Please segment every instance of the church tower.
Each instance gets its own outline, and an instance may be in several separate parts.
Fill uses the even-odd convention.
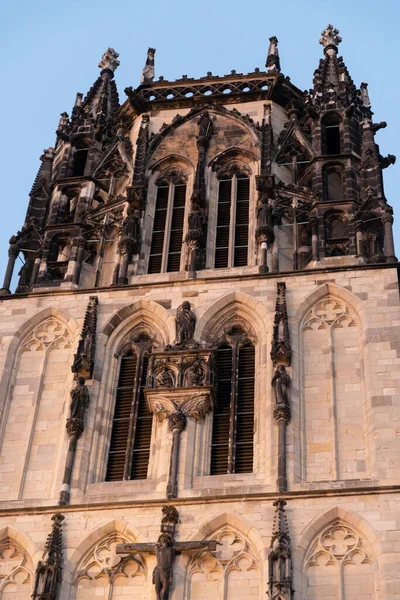
[[[0,600],[124,600],[262,600],[400,600],[400,318],[399,281],[392,231],[393,211],[384,194],[383,170],[395,162],[394,155],[382,156],[375,135],[386,123],[374,123],[366,82],[356,87],[338,51],[341,38],[331,24],[321,34],[322,55],[309,92],[302,92],[282,73],[277,38],[271,36],[264,70],[168,80],[156,75],[156,50],[149,47],[139,86],[125,89],[126,100],[121,104],[114,77],[120,55],[110,47],[99,61],[100,74],[85,96],[78,92],[71,114],[61,113],[54,146],[44,149],[22,229],[10,238],[9,258],[0,297]],[[24,262],[13,288],[17,256]]]

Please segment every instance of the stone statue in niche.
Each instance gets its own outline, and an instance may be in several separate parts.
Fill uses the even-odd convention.
[[[173,377],[171,371],[167,368],[166,367],[157,373],[156,377],[156,381],[157,387],[173,387],[174,383]]]
[[[268,197],[266,195],[262,195],[260,206],[258,210],[258,216],[257,223],[258,227],[272,227],[272,207],[270,206]]]
[[[289,407],[289,399],[288,392],[291,382],[290,377],[287,373],[284,365],[279,365],[276,369],[271,384],[274,389],[275,393],[276,404],[283,404]]]
[[[70,419],[78,419],[83,421],[85,412],[90,400],[89,392],[88,388],[85,384],[85,377],[79,377],[77,385],[72,389],[70,393],[71,397],[70,414]]]
[[[199,120],[198,125],[199,137],[204,137],[208,138],[212,136],[213,125],[209,115],[208,111],[204,111],[201,116]]]
[[[200,207],[196,202],[192,207],[188,222],[189,228],[190,231],[194,231],[201,230],[203,225],[204,219],[204,218],[201,212]]]
[[[194,336],[195,327],[196,323],[196,317],[194,313],[191,309],[190,303],[188,301],[184,301],[177,311],[176,320],[176,339],[175,346],[184,346],[188,342],[192,340]]]
[[[196,360],[186,371],[186,385],[189,387],[194,387],[202,385],[204,380],[204,371],[200,362],[200,361]]]
[[[127,215],[123,221],[122,226],[122,236],[133,240],[137,241],[139,237],[139,217],[136,211],[131,208],[128,208]]]

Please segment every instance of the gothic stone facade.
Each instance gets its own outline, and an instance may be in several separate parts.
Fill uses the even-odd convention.
[[[385,123],[374,124],[366,84],[356,87],[338,53],[339,33],[328,25],[320,39],[324,52],[309,93],[300,92],[281,72],[276,38],[271,38],[265,71],[169,81],[154,76],[154,49],[149,49],[140,87],[126,89],[127,100],[120,106],[114,78],[118,55],[109,48],[100,62],[101,73],[85,97],[79,93],[71,117],[62,113],[55,147],[46,149],[31,192],[25,225],[10,241],[9,261],[0,300],[0,427],[0,600],[63,600],[168,598],[246,600],[269,597],[274,600],[400,600],[400,309],[398,271],[392,236],[392,211],[383,193],[382,170],[396,159],[381,156],[374,135]],[[172,562],[173,583],[163,597],[152,582],[152,571],[161,558],[153,553],[161,525],[163,532],[183,548]],[[24,260],[15,294],[9,291],[16,256]],[[161,508],[180,516],[172,528],[161,521]],[[190,551],[190,542],[218,541],[199,548]],[[136,551],[119,553],[120,544],[132,544]]]

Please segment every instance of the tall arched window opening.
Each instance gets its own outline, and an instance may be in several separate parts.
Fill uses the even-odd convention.
[[[83,176],[85,171],[88,155],[89,150],[86,146],[86,148],[77,148],[75,151],[72,173],[72,177]]]
[[[323,154],[328,155],[340,154],[341,150],[341,137],[340,126],[341,120],[338,114],[332,114],[325,117],[322,122],[322,136]]]
[[[116,399],[106,477],[106,481],[135,480],[147,478],[150,450],[152,423],[152,413],[148,410],[144,393],[148,366],[148,357],[151,350],[151,340],[146,336],[142,336],[137,344],[126,352],[121,358],[120,370],[116,395]]]
[[[255,366],[255,348],[253,342],[241,331],[235,330],[218,347],[216,353],[217,384],[216,405],[213,416],[213,425],[211,449],[211,460],[210,475],[229,473],[249,473],[253,471],[254,402]]]
[[[215,268],[246,266],[248,261],[248,247],[250,180],[248,176],[239,173],[233,175],[228,179],[220,179],[219,184],[215,260]]]
[[[175,173],[173,177],[161,179],[157,183],[157,189],[155,211],[153,229],[149,261],[148,273],[173,272],[179,271],[181,261],[185,212],[186,192],[187,185],[183,177]]]
[[[324,199],[324,200],[329,201],[343,201],[343,168],[338,165],[328,165],[323,171]]]

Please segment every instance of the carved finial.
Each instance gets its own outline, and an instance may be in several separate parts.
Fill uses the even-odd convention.
[[[368,84],[364,82],[360,84],[361,98],[364,107],[369,108],[371,107],[371,104],[368,91]]]
[[[93,373],[95,354],[96,335],[97,315],[97,310],[98,300],[97,296],[90,296],[89,301],[85,315],[81,336],[78,346],[77,352],[74,356],[73,364],[71,368],[73,373],[76,373],[76,377],[83,376],[86,378],[91,378]]]
[[[64,113],[61,113],[59,122],[58,127],[58,129],[62,129],[64,126],[68,125],[69,121],[69,116],[67,112],[62,112]]]
[[[155,61],[154,57],[156,50],[155,48],[148,48],[146,62],[142,72],[142,75],[140,83],[143,84],[150,84],[153,82],[155,75],[155,71],[154,67]]]
[[[339,30],[335,29],[331,24],[327,24],[329,25],[321,32],[321,37],[319,43],[324,46],[324,52],[330,49],[335,49],[337,52],[337,46],[341,43],[342,39],[339,35]]]
[[[277,47],[278,43],[278,40],[276,36],[273,36],[269,38],[270,43],[267,57],[266,66],[268,72],[280,72],[280,65],[279,52]]]
[[[35,582],[32,597],[33,600],[56,600],[61,583],[62,577],[62,523],[65,517],[61,513],[56,513],[52,518],[53,523],[52,530],[47,539],[42,559],[38,563],[35,575]]]
[[[102,56],[101,60],[97,66],[103,70],[106,69],[111,70],[113,73],[121,63],[117,60],[119,55],[113,48],[108,48],[106,52]]]
[[[291,600],[293,596],[292,584],[291,551],[291,546],[288,525],[285,511],[286,501],[279,499],[273,503],[275,510],[270,548],[271,550],[268,559],[268,569],[269,573],[268,592],[270,598],[278,598],[281,600]]]
[[[75,107],[79,108],[82,104],[83,100],[83,93],[79,93],[79,91],[76,95],[76,97],[74,107]]]
[[[281,365],[290,366],[291,362],[291,351],[288,318],[286,300],[286,286],[285,282],[277,282],[277,294],[275,310],[274,326],[272,343],[271,356],[274,366]]]

